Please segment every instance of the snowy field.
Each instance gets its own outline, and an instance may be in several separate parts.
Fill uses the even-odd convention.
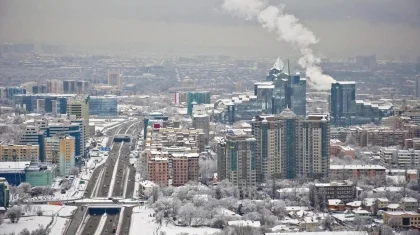
[[[73,211],[77,209],[77,207],[75,206],[66,206],[48,205],[36,205],[39,206],[41,208],[44,213],[43,215],[45,216],[48,215],[50,216],[58,213],[58,216],[63,217],[68,217],[72,215]]]
[[[65,217],[70,217],[75,209],[78,207],[74,206],[67,206],[45,205],[36,205],[32,208],[40,208],[43,212],[43,216],[36,216],[36,211],[34,210],[26,213],[26,216],[20,218],[19,222],[14,224],[10,223],[10,219],[4,219],[4,223],[0,225],[0,234],[8,234],[13,232],[17,234],[25,228],[26,228],[30,231],[35,230],[41,224],[44,228],[51,222],[52,216],[54,216],[54,220],[50,227],[52,235],[57,235],[62,234],[66,226],[70,221],[70,218],[62,218]]]
[[[0,234],[6,234],[13,233],[17,234],[26,228],[30,231],[35,230],[40,225],[46,227],[51,221],[51,216],[32,216],[28,217],[24,217],[20,218],[19,222],[12,224],[7,218],[0,226]],[[66,225],[70,220],[65,218],[55,217],[54,221],[50,227],[52,235],[58,235],[63,233],[65,229]]]
[[[138,235],[141,230],[143,234],[153,234],[159,226],[158,224],[154,222],[154,218],[149,216],[155,212],[150,208],[145,208],[143,205],[141,208],[137,207],[134,208],[133,211],[130,230],[130,235]],[[166,235],[176,235],[183,232],[188,233],[191,235],[211,235],[215,233],[221,231],[213,228],[205,227],[201,227],[197,228],[191,227],[183,227],[175,226],[172,224],[167,224],[163,223],[159,231],[162,231],[166,233]]]

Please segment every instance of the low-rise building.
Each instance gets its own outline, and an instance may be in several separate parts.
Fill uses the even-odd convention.
[[[384,210],[388,207],[389,203],[389,200],[386,198],[377,198],[377,202],[376,202],[378,206],[378,209],[383,210]]]
[[[403,209],[405,211],[418,211],[419,207],[417,199],[410,197],[405,197],[400,200],[401,209]]]
[[[330,182],[332,183],[323,183],[315,184],[315,188],[317,196],[318,195],[324,195],[325,193],[325,199],[329,200],[330,199],[337,199],[341,200],[345,203],[349,202],[354,200],[356,196],[356,188],[354,184],[350,183]]]
[[[420,150],[409,149],[407,150],[401,150],[394,148],[382,148],[380,151],[380,155],[381,161],[385,164],[390,165],[394,165],[403,168],[415,168],[419,167],[420,159]]]
[[[33,186],[51,186],[53,182],[53,180],[57,175],[57,165],[52,164],[38,163],[33,163],[27,168],[26,169],[26,182],[30,183]]]
[[[39,154],[40,152],[39,145],[31,145],[27,144],[29,145],[0,145],[0,161],[4,162],[9,161],[15,161],[19,162],[20,161],[40,161]]]
[[[330,165],[330,174],[336,179],[346,180],[351,178],[356,179],[365,178],[369,179],[373,181],[381,182],[385,182],[386,172],[386,168],[380,165]]]
[[[413,226],[419,226],[420,224],[420,214],[416,212],[406,211],[387,211],[383,213],[383,218],[384,224],[385,224],[392,227],[398,227],[409,228]]]

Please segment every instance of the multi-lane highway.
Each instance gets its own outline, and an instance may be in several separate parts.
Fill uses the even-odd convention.
[[[136,142],[128,143],[112,143],[112,148],[106,161],[104,164],[96,168],[87,186],[84,198],[93,198],[97,197],[106,198],[133,198],[135,179],[135,167],[131,166],[129,158],[131,147]],[[89,234],[93,235],[100,234],[128,234],[130,226],[132,209],[131,207],[122,208],[119,214],[113,215],[90,215],[86,209],[83,219],[78,218],[74,218],[67,231],[66,234]],[[121,126],[112,130],[111,137],[115,134],[129,134],[136,135],[142,122],[138,121],[121,124]],[[73,223],[79,223],[79,226],[73,225]],[[79,209],[77,213],[82,214]]]

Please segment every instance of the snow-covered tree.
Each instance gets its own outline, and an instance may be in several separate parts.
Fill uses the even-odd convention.
[[[195,206],[191,203],[188,203],[184,205],[180,208],[179,215],[179,219],[180,219],[185,223],[190,226],[191,226],[194,218],[197,215]]]
[[[11,223],[17,223],[19,220],[21,216],[22,212],[22,210],[20,206],[15,206],[10,208],[9,208],[7,212],[6,213],[6,217],[9,218]]]
[[[29,192],[32,187],[32,185],[28,183],[25,182],[21,183],[18,187],[18,193],[21,194],[25,194],[29,193]]]

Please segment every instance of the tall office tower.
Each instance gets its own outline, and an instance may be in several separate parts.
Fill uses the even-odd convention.
[[[271,69],[270,68],[269,73],[266,78],[266,81],[273,81],[279,78],[279,75],[283,72],[285,65],[281,59],[279,58],[278,57],[275,63]]]
[[[254,93],[257,97],[258,102],[261,104],[262,112],[262,114],[271,114],[273,109],[273,96],[274,88],[275,86],[271,83],[273,82],[258,82],[260,83],[255,83],[254,88]]]
[[[81,154],[85,155],[85,147],[89,134],[87,130],[89,129],[89,104],[90,96],[88,95],[78,95],[74,97],[73,97],[68,100],[67,107],[67,116],[68,114],[71,120],[72,118],[72,122],[78,122],[78,119],[79,120],[83,120],[82,128],[83,130],[83,136],[82,141],[84,144],[82,145],[83,151],[82,149]]]
[[[119,70],[108,70],[108,85],[112,86],[116,86],[119,89],[121,89],[121,74]]]
[[[6,179],[7,178],[0,177],[0,207],[7,208],[9,207],[10,196],[9,189],[9,185]]]
[[[77,119],[82,119],[85,121],[85,125],[89,126],[89,106],[90,96],[88,95],[78,95],[69,99],[67,105],[67,114],[71,116],[71,115],[75,115]]]
[[[77,82],[74,80],[67,80],[63,81],[63,93],[66,94],[76,94],[77,92]]]
[[[47,81],[47,89],[48,93],[57,94],[63,94],[63,81],[57,80],[51,80]]]
[[[289,108],[297,115],[302,116],[306,116],[306,78],[301,78],[300,74],[292,75],[284,72],[284,63],[278,59],[266,78],[266,81],[271,81],[274,86],[273,90],[272,103],[272,114],[277,114],[281,113],[284,109]]]
[[[43,94],[48,93],[48,91],[47,86],[40,84],[33,86],[32,89],[32,94]]]
[[[209,136],[210,128],[210,118],[208,115],[204,114],[194,114],[193,118],[192,119],[193,128],[198,129],[202,129],[204,133],[204,141],[205,145],[208,145],[210,140],[210,134]]]
[[[356,105],[356,83],[351,81],[349,82],[337,82],[332,84],[331,90],[330,105],[331,123],[336,126],[346,126],[351,125],[351,118],[355,115],[356,109],[355,111]]]
[[[287,108],[280,115],[272,116],[257,116],[252,121],[252,132],[256,139],[256,152],[257,182],[264,182],[272,177],[279,178],[286,178],[291,179],[300,176],[314,178],[320,178],[328,175],[329,153],[329,122],[324,115],[316,116],[309,116],[305,119],[297,115]]]
[[[222,162],[220,163],[224,167],[218,168],[220,175],[224,176],[231,182],[238,187],[242,196],[252,198],[256,187],[256,174],[257,170],[256,161],[256,139],[252,136],[241,133],[239,134],[232,134],[226,135],[224,147],[222,147],[225,151],[221,158]]]
[[[287,94],[288,94],[287,98],[288,106],[296,115],[302,116],[306,116],[306,78],[301,78],[300,74],[295,74],[297,75],[289,76],[288,81],[288,89]]]
[[[419,98],[420,96],[420,76],[419,74],[416,78],[416,84],[415,82],[416,86],[416,97]]]
[[[77,87],[77,93],[80,94],[86,94],[90,91],[88,91],[89,87],[89,82],[87,81],[77,81],[76,85]]]
[[[187,97],[187,111],[189,115],[192,115],[193,107],[194,104],[199,104],[197,105],[204,104],[210,104],[210,92],[208,91],[201,91],[197,92],[188,92]]]
[[[74,167],[75,167],[75,138],[71,136],[62,136],[60,137],[59,138],[59,153],[60,157],[59,160],[59,164],[60,174],[63,175],[67,175],[70,173],[70,169]]]

